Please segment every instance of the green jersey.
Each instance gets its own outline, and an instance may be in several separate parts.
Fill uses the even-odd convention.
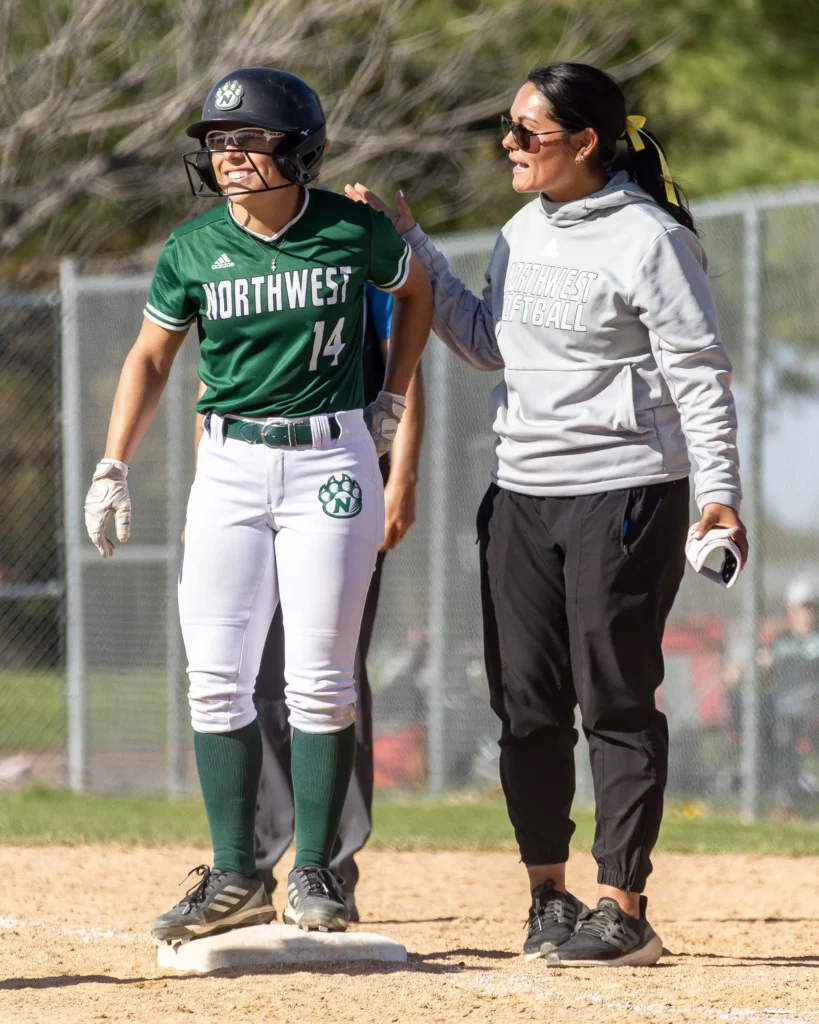
[[[159,255],[144,312],[146,317],[168,330],[183,330],[197,321],[200,345],[199,376],[208,388],[196,406],[199,412],[233,413],[253,417],[299,417],[363,407],[362,349],[365,323],[364,285],[368,281],[387,292],[402,287],[409,273],[410,249],[385,215],[324,189],[306,190],[300,213],[271,240],[248,231],[237,222],[228,202],[175,229]]]

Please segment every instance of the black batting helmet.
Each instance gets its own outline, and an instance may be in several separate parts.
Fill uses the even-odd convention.
[[[263,67],[253,67],[235,71],[222,77],[213,87],[206,98],[201,119],[185,129],[187,135],[200,141],[202,148],[199,152],[185,155],[186,168],[193,168],[203,185],[211,189],[213,194],[220,195],[213,171],[210,154],[204,145],[207,132],[230,125],[257,127],[285,134],[271,156],[282,176],[293,185],[306,186],[318,177],[326,146],[326,122],[319,98],[313,89],[299,77],[286,71]],[[201,186],[196,187],[191,179],[194,195],[206,195]]]

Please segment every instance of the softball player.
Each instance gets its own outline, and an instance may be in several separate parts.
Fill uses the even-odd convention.
[[[355,856],[366,842],[372,830],[373,764],[372,698],[367,661],[377,615],[381,581],[387,552],[397,546],[414,521],[415,497],[424,426],[424,392],[420,365],[407,394],[406,410],[390,453],[379,460],[385,491],[385,536],[371,580],[360,629],[356,663],[357,704],[355,765],[329,866],[339,881],[353,922],[360,920],[354,892],[360,875]],[[254,696],[264,752],[257,802],[255,851],[257,871],[271,897],[277,885],[274,869],[294,838],[293,789],[291,779],[291,736],[285,699],[284,658],[284,633],[280,611],[276,611],[263,651]],[[394,301],[392,296],[368,284],[365,290],[367,317],[364,345],[363,377],[365,403],[375,399],[383,385],[390,333],[390,322]]]
[[[262,749],[252,696],[265,638],[278,602],[284,619],[286,697],[291,723],[296,850],[284,919],[306,929],[345,930],[349,919],[344,899],[328,866],[354,762],[356,703],[354,659],[363,608],[384,527],[383,489],[377,457],[388,450],[403,411],[405,395],[432,322],[429,280],[387,218],[330,191],[305,188],[318,177],[325,150],[325,121],[319,99],[306,82],[287,72],[259,67],[235,71],[217,82],[205,101],[202,118],[186,130],[202,147],[184,158],[194,195],[228,197],[224,203],[175,230],[159,255],[139,336],[125,363],[113,407],[105,457],[97,466],[86,502],[87,532],[105,558],[114,554],[104,526],[114,516],[120,542],[130,535],[127,466],[153,417],[175,356],[194,321],[198,329],[201,357],[198,374],[207,387],[196,408],[206,416],[188,508],[179,589],[180,618],[187,655],[195,756],[213,844],[213,865],[194,868],[200,880],[174,908],[153,921],[154,937],[173,941],[273,919],[273,910],[254,866],[254,822]],[[393,293],[397,301],[384,389],[362,414],[362,346],[366,281]]]
[[[503,228],[489,262],[483,299],[470,293],[413,219],[401,194],[395,222],[425,265],[434,285],[436,334],[460,357],[480,370],[503,370],[504,379],[493,394],[498,463],[478,514],[486,666],[492,708],[501,720],[500,776],[532,894],[524,952],[554,964],[649,965],[661,957],[662,943],[647,919],[644,891],[662,816],[668,756],[668,726],[654,699],[663,677],[663,629],[683,575],[689,508],[689,450],[697,462],[695,498],[702,512],[696,532],[729,527],[744,559],[749,548],[738,512],[741,497],[730,364],[722,347],[702,248],[659,146],[643,129],[644,119],[626,116],[625,96],[609,75],[587,64],[563,63],[534,69],[517,94],[503,129],[514,191],[536,194]],[[574,782],[574,710],[578,703],[588,741],[596,802],[597,907],[588,910],[566,887]],[[348,186],[348,196],[383,206],[366,188]]]

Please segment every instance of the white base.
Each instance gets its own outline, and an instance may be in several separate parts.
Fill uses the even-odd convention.
[[[158,948],[158,965],[183,971],[196,971],[202,973],[225,968],[253,965],[269,965],[367,960],[407,962],[406,948],[396,941],[374,933],[360,932],[335,933],[305,932],[292,925],[268,924],[235,929],[218,935],[196,939],[178,945],[160,944]]]

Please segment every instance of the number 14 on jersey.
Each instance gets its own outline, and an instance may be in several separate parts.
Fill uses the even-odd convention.
[[[340,353],[346,344],[341,340],[344,323],[343,316],[335,325],[325,345],[324,340],[326,321],[317,321],[314,326],[312,352],[309,369],[312,373],[318,370],[318,362],[320,357],[332,358],[331,366],[337,366]]]

